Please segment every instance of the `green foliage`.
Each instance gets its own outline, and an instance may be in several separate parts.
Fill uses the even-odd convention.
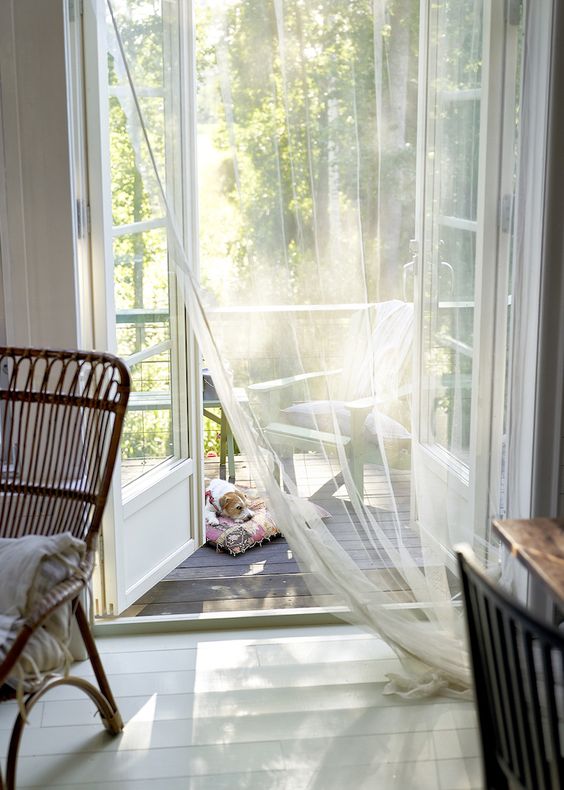
[[[200,243],[204,283],[219,296],[247,303],[259,292],[262,302],[344,302],[393,297],[401,292],[401,273],[413,227],[414,210],[418,5],[410,0],[387,0],[382,18],[375,18],[372,0],[287,0],[279,6],[272,0],[242,0],[213,3],[197,3],[196,48],[200,169]],[[168,184],[174,176],[173,136],[178,125],[177,108],[171,99],[170,78],[178,67],[165,7],[159,0],[114,0],[118,24],[161,175]],[[168,253],[165,228],[119,234],[114,237],[115,302],[119,314],[118,351],[126,357],[170,338]],[[113,223],[119,227],[162,217],[156,184],[111,30],[108,64]],[[125,458],[166,457],[173,451],[171,410],[131,411],[122,444]],[[134,375],[134,387],[141,392],[170,392],[170,356],[142,365],[142,374]],[[132,311],[158,311],[149,321],[134,320]],[[210,427],[207,450],[218,450],[218,436]]]
[[[118,353],[126,357],[170,339],[169,294],[169,272],[166,230],[164,226],[142,231],[119,232],[114,238],[114,298],[118,315],[117,342]],[[163,217],[163,211],[152,166],[111,26],[107,29],[111,49],[108,55],[109,118],[113,226],[117,228]],[[118,27],[135,84],[154,155],[161,170],[165,174],[166,118],[164,27],[161,3],[154,0],[117,0],[115,7]],[[123,459],[147,461],[174,455],[171,407],[147,408],[147,400],[142,408],[129,408],[122,440]],[[135,393],[153,393],[170,401],[171,386],[170,373],[171,368],[170,351],[132,367],[132,385]]]
[[[220,451],[220,441],[221,437],[218,424],[207,417],[204,417],[203,433],[204,437],[204,458],[210,453],[214,453],[219,459]],[[214,410],[214,412],[219,414],[220,410]]]
[[[170,410],[136,411],[131,410],[127,413],[121,445],[122,456],[124,460],[139,460],[162,459],[170,457],[174,454],[172,442],[172,422]]]
[[[217,226],[216,215],[201,213],[202,260],[213,272],[222,256],[228,257],[233,281],[243,302],[250,288],[259,289],[263,300],[307,302],[358,301],[368,278],[369,298],[398,296],[401,287],[400,272],[407,258],[408,239],[413,235],[415,187],[415,155],[418,4],[401,0],[386,3],[385,19],[379,27],[370,0],[290,0],[283,4],[283,20],[276,17],[276,3],[260,0],[242,0],[216,9],[214,16],[203,10],[198,17],[198,53],[199,115],[206,120],[207,134],[214,127],[214,147],[224,157],[211,172],[204,172],[204,190],[210,187],[233,206],[237,221],[224,236],[225,225]]]

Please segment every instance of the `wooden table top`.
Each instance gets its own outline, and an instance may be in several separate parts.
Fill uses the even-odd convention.
[[[518,558],[547,588],[560,608],[564,609],[564,519],[536,518],[527,520],[493,520],[493,527],[494,531],[509,549],[512,555]]]

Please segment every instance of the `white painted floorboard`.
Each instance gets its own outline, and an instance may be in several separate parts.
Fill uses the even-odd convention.
[[[382,694],[388,671],[402,671],[391,650],[380,640],[350,626],[332,627],[113,637],[99,638],[98,645],[127,727],[119,737],[109,736],[98,722],[93,704],[76,689],[57,688],[36,707],[22,744],[18,767],[18,788],[97,790],[360,790],[481,790],[481,763],[474,705],[439,697],[417,703]],[[0,745],[5,756],[11,726],[16,712],[15,702],[0,705]],[[76,674],[91,675],[88,662],[74,666]]]

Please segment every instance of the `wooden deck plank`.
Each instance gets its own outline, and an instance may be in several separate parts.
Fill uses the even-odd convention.
[[[233,597],[242,597],[261,598],[287,596],[306,596],[310,594],[308,584],[310,574],[299,572],[286,575],[267,574],[241,578],[213,579],[213,585],[208,580],[166,580],[153,588],[138,600],[138,604],[174,603],[182,601],[215,600]],[[405,590],[405,585],[398,575],[383,569],[367,572],[367,576],[377,580],[385,580],[390,590]]]
[[[334,607],[340,605],[338,598],[332,595],[300,596],[288,595],[284,596],[269,596],[262,598],[235,598],[213,599],[201,601],[179,602],[162,603],[145,605],[139,615],[146,616],[207,613],[247,611],[257,611],[277,609],[305,608],[318,607]],[[412,601],[412,595],[400,591],[393,592],[395,601],[399,603],[407,603]]]
[[[213,584],[209,584],[207,580],[167,580],[153,588],[138,600],[138,604],[146,604],[164,602],[195,601],[204,599],[211,600],[233,597],[250,597],[254,598],[275,597],[290,595],[309,595],[309,590],[302,573],[294,573],[288,576],[284,575],[260,575],[249,577],[231,578],[227,580],[214,579]]]
[[[203,565],[216,566],[234,565],[236,563],[245,564],[260,556],[262,560],[268,559],[272,557],[276,557],[281,559],[291,551],[285,539],[283,538],[276,538],[267,543],[265,540],[261,546],[257,545],[243,554],[233,555],[223,551],[217,551],[213,546],[204,546],[184,561],[178,566],[182,568],[199,567]]]
[[[264,563],[260,561],[246,565],[229,565],[218,567],[205,566],[201,568],[178,568],[174,570],[166,577],[166,581],[179,580],[208,579],[211,584],[213,579],[236,578],[254,573],[283,574],[302,572],[296,560],[285,563]],[[378,569],[378,563],[367,560],[358,563],[360,570]]]

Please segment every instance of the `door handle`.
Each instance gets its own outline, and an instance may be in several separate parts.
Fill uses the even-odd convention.
[[[414,279],[416,268],[418,252],[418,243],[416,239],[411,239],[409,245],[409,251],[413,259],[402,266],[402,297],[405,302],[414,302],[414,295],[413,291],[414,287]]]
[[[451,264],[445,261],[441,261],[440,266],[442,271],[446,271],[447,277],[447,283],[448,287],[446,296],[453,297],[454,295],[454,270]]]

